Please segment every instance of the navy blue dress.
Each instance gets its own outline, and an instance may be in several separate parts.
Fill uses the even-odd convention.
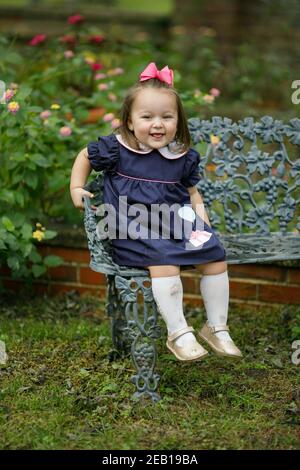
[[[104,172],[104,182],[103,195],[105,203],[111,205],[113,217],[110,218],[109,236],[113,247],[113,259],[119,266],[142,267],[157,265],[177,265],[184,269],[195,268],[195,265],[217,261],[225,261],[226,253],[222,244],[212,228],[192,210],[188,188],[197,184],[201,178],[198,171],[200,159],[199,153],[193,149],[177,159],[166,159],[158,150],[154,149],[145,154],[139,153],[122,145],[114,133],[100,138],[88,145],[88,158],[93,169]]]

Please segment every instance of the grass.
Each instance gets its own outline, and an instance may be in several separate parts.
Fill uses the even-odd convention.
[[[172,12],[173,4],[173,0],[152,0],[150,3],[149,0],[115,0],[111,5],[122,10],[137,11],[139,12],[168,14]],[[7,6],[23,7],[32,5],[29,0],[0,0],[0,6],[4,7]],[[40,0],[37,4],[38,7],[49,7],[53,6],[60,7],[60,6],[65,7],[65,0]],[[110,5],[112,3],[108,0],[101,2],[95,2],[95,1],[91,3],[95,10],[100,10]],[[85,2],[81,2],[74,7],[74,11],[80,11],[80,12],[85,10]]]
[[[237,363],[211,355],[201,363],[181,364],[164,348],[165,337],[158,341],[158,371],[161,376],[160,392],[163,399],[154,406],[149,400],[138,404],[130,398],[134,390],[129,378],[134,373],[130,357],[110,364],[107,357],[111,347],[108,321],[105,316],[103,303],[92,297],[80,297],[73,293],[52,298],[6,295],[0,307],[0,340],[5,341],[9,358],[8,362],[0,367],[1,378],[0,393],[0,449],[177,449],[299,449],[300,400],[299,383],[299,365],[294,365],[291,360],[293,340],[299,339],[300,308],[291,306],[266,307],[258,309],[231,307],[230,312],[232,334],[244,353],[244,358]],[[188,322],[198,328],[204,319],[204,310],[186,309]]]

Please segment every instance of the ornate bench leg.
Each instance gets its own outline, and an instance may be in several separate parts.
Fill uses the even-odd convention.
[[[156,362],[156,339],[159,338],[161,333],[160,328],[157,324],[157,307],[152,295],[151,282],[150,277],[138,277],[126,278],[117,275],[115,278],[116,289],[119,291],[127,324],[123,331],[126,336],[131,342],[131,353],[133,361],[137,374],[133,376],[131,380],[136,387],[136,391],[133,395],[134,398],[141,398],[149,395],[154,403],[161,398],[157,392],[160,376],[154,371]],[[143,297],[143,305],[138,305],[137,298],[139,291]]]
[[[128,356],[130,353],[131,345],[128,336],[124,330],[127,326],[127,322],[124,313],[124,308],[122,300],[118,291],[116,287],[115,280],[115,275],[107,275],[108,284],[108,303],[106,304],[106,308],[107,314],[111,321],[111,333],[112,341],[114,349],[110,351],[109,355],[109,359],[111,362],[115,360],[120,357]]]

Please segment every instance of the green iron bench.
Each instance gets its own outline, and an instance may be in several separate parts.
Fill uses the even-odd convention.
[[[199,171],[202,178],[197,186],[202,196],[212,226],[216,231],[226,250],[228,264],[258,263],[282,260],[291,260],[300,259],[300,213],[299,209],[300,167],[300,119],[292,119],[286,124],[267,115],[256,122],[250,117],[233,123],[231,119],[216,116],[209,120],[189,119],[189,127],[192,139],[201,156]],[[84,223],[91,257],[90,266],[92,270],[106,274],[108,290],[107,313],[111,321],[112,342],[114,347],[109,356],[110,361],[131,353],[136,372],[131,379],[136,389],[134,397],[150,396],[154,402],[160,399],[158,388],[160,376],[155,370],[157,358],[156,341],[162,334],[157,321],[158,314],[151,288],[151,281],[148,270],[116,265],[111,258],[112,248],[110,239],[102,240],[97,236],[96,230],[99,218],[90,207],[91,201],[85,197]],[[103,174],[99,173],[97,177],[86,185],[85,189],[95,194],[93,205],[102,205]],[[142,298],[143,302],[138,302],[138,293]]]

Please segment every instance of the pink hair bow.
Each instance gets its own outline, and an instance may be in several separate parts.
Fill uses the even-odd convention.
[[[173,85],[173,79],[174,75],[173,70],[166,66],[161,70],[159,71],[156,66],[155,62],[151,62],[140,75],[140,81],[145,81],[154,78],[156,78],[163,82],[165,82],[170,85]]]

